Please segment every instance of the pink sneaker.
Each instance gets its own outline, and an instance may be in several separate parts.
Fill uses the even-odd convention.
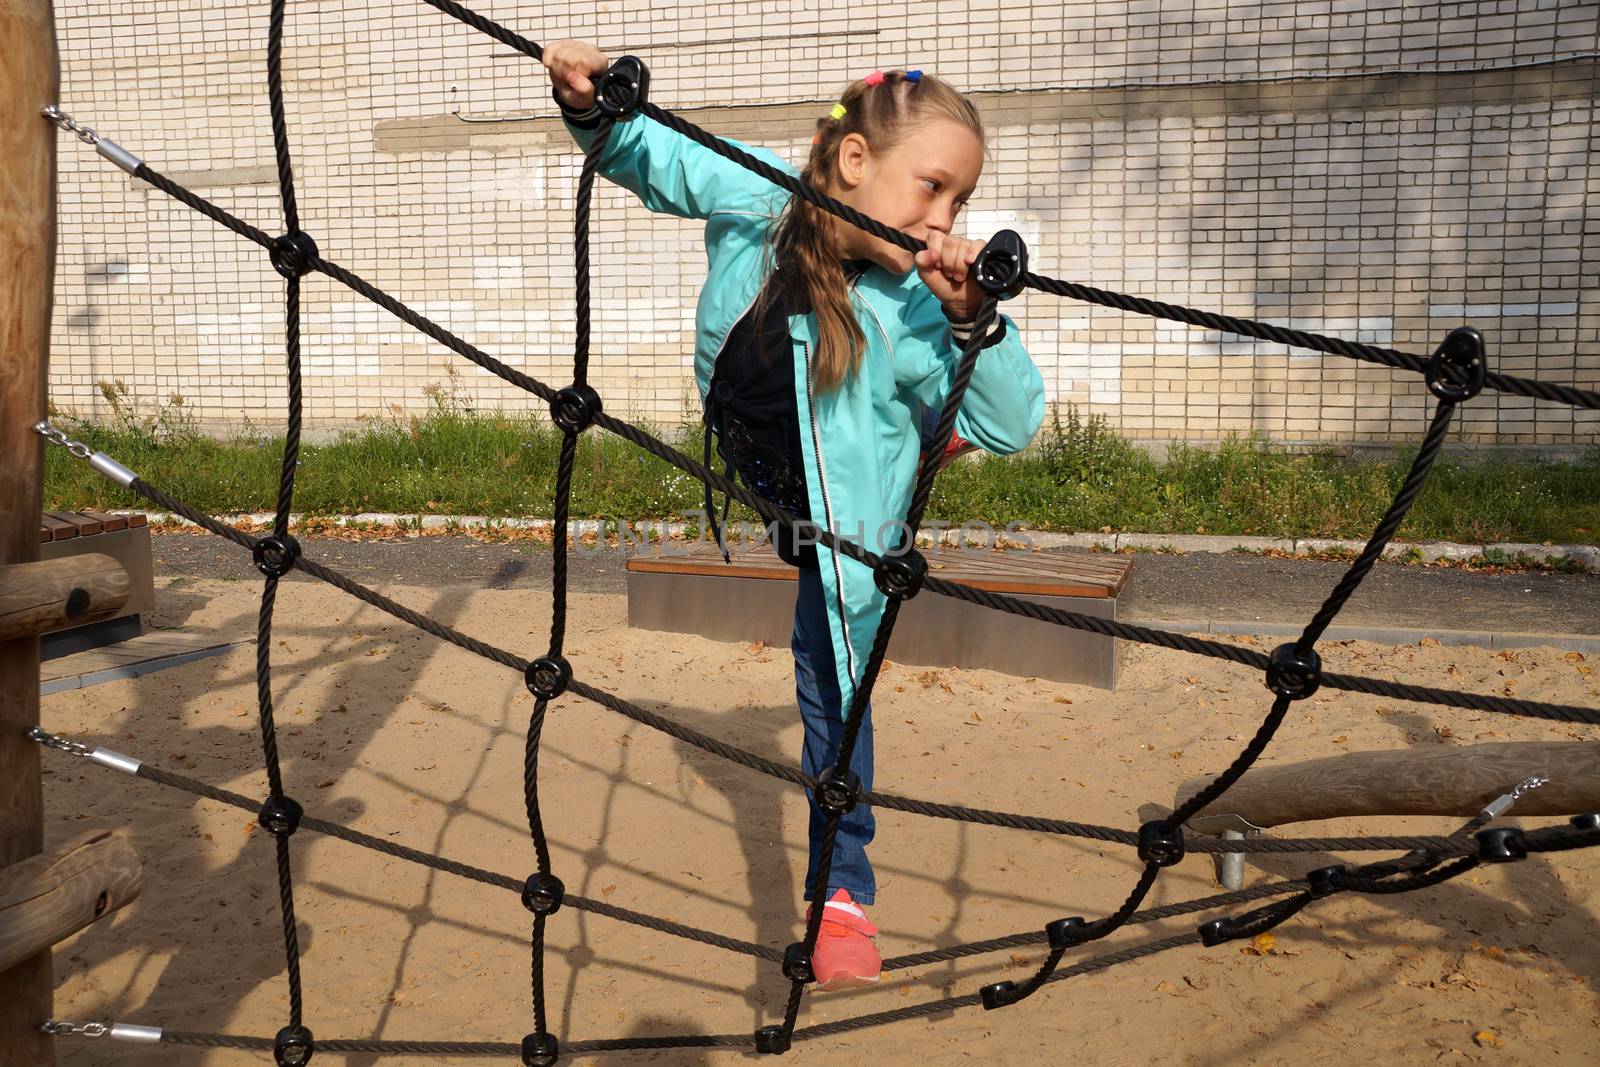
[[[877,927],[868,920],[863,909],[852,900],[848,892],[841,888],[824,904],[824,914],[812,961],[812,970],[820,990],[834,990],[872,985],[880,980],[881,956],[872,938],[878,932]]]

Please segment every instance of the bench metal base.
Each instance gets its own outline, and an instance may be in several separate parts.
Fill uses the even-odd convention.
[[[1116,639],[1018,616],[927,592],[903,604],[890,644],[887,658],[901,664],[977,668],[1115,690],[1119,659]],[[721,641],[762,642],[779,648],[790,645],[797,582],[790,580],[634,571],[627,573],[629,626],[633,628],[695,634]],[[1116,619],[1116,598],[1022,595],[1018,598],[1101,618]]]

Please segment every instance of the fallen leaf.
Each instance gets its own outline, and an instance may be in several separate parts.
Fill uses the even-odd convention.
[[[1424,637],[1417,642],[1420,647],[1440,647],[1440,641],[1431,637]]]
[[[1273,951],[1276,945],[1275,936],[1269,932],[1256,935],[1248,945],[1241,947],[1240,952],[1247,954],[1261,956],[1269,954]]]
[[[1069,698],[1061,696],[1054,697],[1054,703],[1066,705],[1070,705],[1074,702]]]
[[[1169,982],[1162,980],[1156,986],[1154,991],[1172,994],[1179,993],[1178,988]]]
[[[602,896],[610,896],[617,888],[615,884],[609,884],[603,887],[600,890]]]
[[[1481,1047],[1503,1048],[1505,1044],[1504,1040],[1493,1030],[1484,1029],[1476,1032],[1473,1036],[1474,1043]]]

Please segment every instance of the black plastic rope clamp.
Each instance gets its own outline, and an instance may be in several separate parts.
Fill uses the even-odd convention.
[[[1504,863],[1525,859],[1528,855],[1523,830],[1519,827],[1506,826],[1492,828],[1478,832],[1475,836],[1478,843],[1478,856],[1481,861],[1489,863]]]
[[[794,942],[785,949],[781,972],[792,981],[806,983],[814,981],[814,973],[811,966],[810,958],[805,952],[803,942]]]
[[[920,589],[928,570],[927,562],[920,552],[913,548],[903,552],[882,555],[874,569],[874,581],[879,591],[892,600],[903,601],[915,596]]]
[[[818,777],[814,795],[817,805],[825,812],[831,815],[843,816],[853,810],[858,803],[861,790],[860,778],[855,772],[847,770],[842,778],[837,775],[836,768],[826,768]]]
[[[542,1032],[526,1034],[522,1040],[520,1058],[525,1067],[554,1067],[559,1058],[559,1043],[555,1035]]]
[[[1341,887],[1336,882],[1336,878],[1347,870],[1346,865],[1333,865],[1313,870],[1307,874],[1308,889],[1313,899],[1321,899],[1339,891]]]
[[[1219,918],[1202,924],[1197,929],[1204,947],[1214,947],[1233,939],[1235,935],[1229,919],[1225,918]]]
[[[1459,403],[1476,397],[1484,387],[1488,370],[1484,339],[1479,331],[1472,327],[1462,326],[1450,332],[1427,362],[1425,369],[1425,381],[1430,392],[1441,401]]]
[[[636,112],[647,100],[650,77],[648,69],[643,61],[632,55],[624,55],[614,62],[600,77],[596,86],[596,103],[603,115],[615,120],[621,120]]]
[[[994,234],[973,263],[973,278],[986,294],[1003,299],[1017,296],[1024,287],[1024,278],[1028,270],[1027,250],[1024,240],[1016,231],[1007,229]]]
[[[1046,926],[1045,931],[1048,945],[1052,951],[1062,951],[1086,940],[1087,924],[1082,917],[1068,917],[1053,921]]]
[[[318,247],[310,236],[302,231],[296,230],[284,234],[274,239],[269,249],[269,258],[274,269],[282,276],[288,279],[300,278],[312,270],[311,262],[319,257]]]
[[[1302,700],[1312,695],[1320,688],[1321,666],[1320,657],[1314,649],[1299,654],[1294,643],[1284,643],[1273,650],[1266,673],[1266,687],[1275,693],[1293,700]]]
[[[522,903],[528,910],[536,915],[548,917],[558,911],[564,899],[564,883],[550,872],[536,872],[528,877],[521,892]]]
[[[1141,861],[1162,868],[1174,865],[1183,859],[1186,851],[1181,827],[1167,828],[1162,820],[1153,820],[1143,824],[1139,829],[1137,853]]]
[[[312,1032],[304,1026],[286,1026],[278,1031],[275,1037],[273,1051],[274,1059],[278,1067],[302,1067],[310,1062],[314,1054],[315,1049]]]
[[[1017,1001],[1016,991],[1017,987],[1015,982],[1009,981],[1003,981],[980,988],[980,999],[985,1010],[993,1010],[1011,1005]]]
[[[550,405],[552,419],[559,428],[569,433],[581,433],[589,427],[602,410],[601,398],[594,389],[586,385],[573,385],[559,390]]]
[[[268,577],[279,578],[291,571],[295,562],[301,556],[301,548],[297,540],[291,536],[286,534],[281,536],[271,535],[258,539],[252,548],[252,554],[255,566],[259,572]]]
[[[779,1025],[770,1025],[757,1030],[755,1034],[755,1048],[758,1053],[780,1055],[788,1051],[792,1045],[790,1035],[785,1033],[783,1027]]]
[[[295,833],[304,814],[302,806],[295,800],[285,795],[277,794],[268,797],[259,810],[257,824],[275,836],[287,838]]]
[[[1568,821],[1571,826],[1582,831],[1593,831],[1600,830],[1600,813],[1586,813],[1573,816]]]
[[[554,700],[565,692],[573,677],[571,665],[564,657],[542,656],[532,661],[525,671],[524,678],[526,686],[535,697],[542,700]]]

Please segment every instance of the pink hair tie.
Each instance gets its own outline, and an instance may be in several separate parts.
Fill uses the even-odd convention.
[[[884,73],[880,70],[876,70],[866,76],[864,80],[866,85],[871,87],[875,87],[882,84],[884,80]]]

